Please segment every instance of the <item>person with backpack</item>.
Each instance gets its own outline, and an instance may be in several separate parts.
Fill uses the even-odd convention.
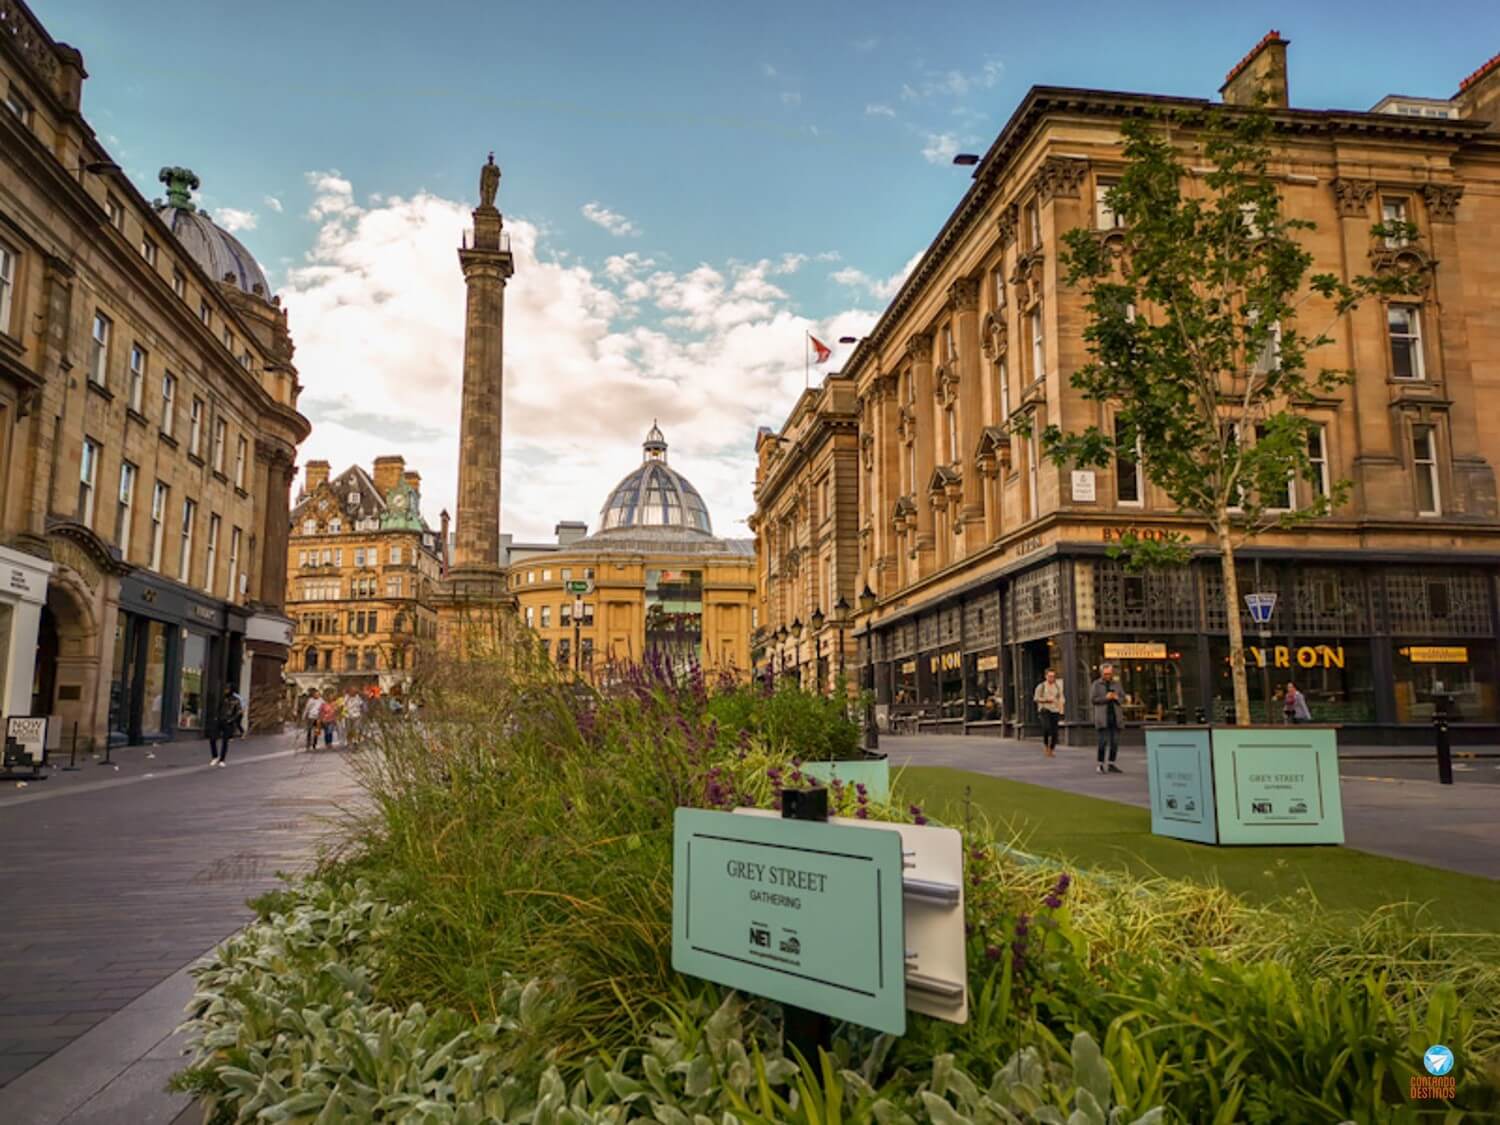
[[[229,743],[232,738],[243,734],[243,705],[238,695],[231,686],[226,685],[216,721],[210,732],[211,765],[221,768],[225,767]]]

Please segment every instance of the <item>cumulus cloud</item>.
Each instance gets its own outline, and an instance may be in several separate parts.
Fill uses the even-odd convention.
[[[923,251],[918,251],[896,273],[885,279],[877,279],[854,267],[845,267],[830,273],[830,279],[841,285],[867,292],[873,297],[882,301],[888,301],[895,296],[922,256]]]
[[[216,209],[213,213],[214,219],[218,224],[231,233],[244,230],[252,230],[257,226],[258,217],[255,212],[229,207]]]
[[[589,202],[580,209],[583,217],[614,235],[620,237],[637,235],[639,231],[635,224],[624,216],[596,202]]]
[[[854,41],[854,48],[857,52],[866,53],[875,49],[879,42],[878,37],[870,36]]]
[[[280,213],[283,211],[283,205],[280,199],[271,195],[265,195],[264,202],[273,212]]]
[[[873,117],[887,117],[892,118],[896,117],[896,112],[891,106],[881,103],[872,103],[865,106],[865,115]]]
[[[928,133],[921,153],[929,163],[938,164],[950,163],[959,150],[959,138],[953,133]]]
[[[939,70],[925,70],[919,79],[903,83],[899,94],[903,101],[922,101],[938,97],[961,98],[980,90],[992,88],[1003,78],[1004,66],[1000,60],[992,57],[986,59],[977,70],[966,71],[955,68]]]
[[[656,417],[669,438],[671,459],[705,494],[719,535],[747,537],[743,519],[753,509],[754,435],[759,424],[780,425],[802,388],[804,332],[830,338],[867,333],[876,315],[856,308],[816,322],[800,314],[777,280],[814,260],[830,261],[835,254],[789,253],[750,262],[699,263],[686,270],[667,269],[640,252],[609,256],[596,268],[566,256],[537,221],[507,218],[517,272],[506,289],[503,527],[521,538],[549,538],[558,519],[578,518],[596,526],[598,508],[612,483],[639,463],[643,434]],[[410,197],[358,198],[352,185],[335,173],[314,173],[316,245],[280,291],[290,316],[304,392],[301,405],[315,425],[300,457],[329,459],[338,469],[398,452],[423,476],[423,510],[434,527],[441,508],[455,509],[465,290],[454,256],[472,204],[423,192]]]

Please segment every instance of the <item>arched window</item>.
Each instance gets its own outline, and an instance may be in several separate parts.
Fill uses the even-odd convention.
[[[308,648],[305,653],[305,670],[312,671],[318,669],[318,650],[315,648]]]

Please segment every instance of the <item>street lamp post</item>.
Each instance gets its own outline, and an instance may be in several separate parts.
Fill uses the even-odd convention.
[[[871,671],[870,684],[862,689],[868,691],[865,709],[865,731],[864,746],[867,751],[876,751],[879,745],[879,735],[874,708],[874,693],[873,630],[870,621],[866,619],[865,630]],[[873,611],[879,598],[867,582],[858,598],[859,611],[867,615]]]
[[[818,694],[823,695],[825,690],[823,668],[822,646],[823,642],[822,633],[826,618],[820,607],[816,607],[808,622],[811,628],[814,648],[814,666],[817,682]]]

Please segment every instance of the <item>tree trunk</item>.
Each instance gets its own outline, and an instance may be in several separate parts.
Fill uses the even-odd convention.
[[[1234,699],[1236,725],[1247,726],[1253,722],[1249,703],[1242,623],[1239,610],[1240,598],[1234,552],[1227,518],[1221,518],[1216,528],[1219,542],[1224,591],[1224,603],[1229,640],[1229,657]]]

